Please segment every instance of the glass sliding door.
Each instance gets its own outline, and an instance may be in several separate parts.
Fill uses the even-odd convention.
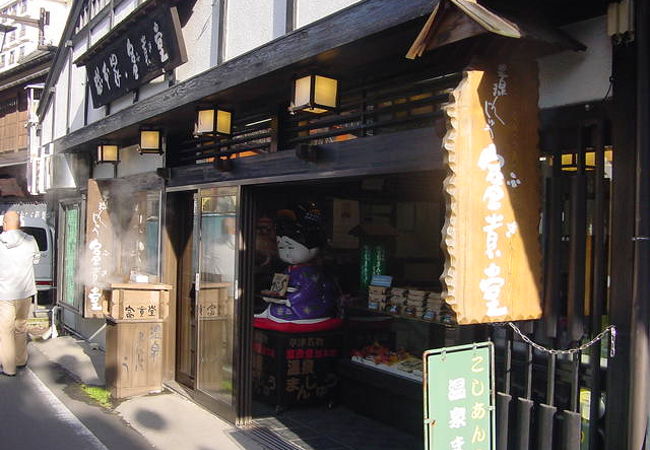
[[[80,287],[77,281],[78,275],[78,258],[80,235],[80,223],[81,205],[77,202],[72,203],[62,203],[60,207],[61,214],[59,246],[60,250],[59,263],[60,269],[59,274],[60,279],[59,281],[60,291],[59,303],[63,304],[76,310],[80,310]]]
[[[195,314],[198,319],[197,342],[198,357],[197,366],[196,389],[209,397],[216,410],[228,417],[234,418],[235,410],[234,387],[234,337],[235,305],[238,300],[237,276],[239,188],[235,187],[204,189],[199,194],[197,209],[199,234],[198,255],[198,271],[195,276],[196,282],[197,308]]]

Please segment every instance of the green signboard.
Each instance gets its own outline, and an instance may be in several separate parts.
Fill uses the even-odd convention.
[[[424,353],[424,381],[425,448],[431,450],[484,450],[495,449],[495,436],[494,427],[495,421],[493,345],[491,342],[473,344],[430,350]]]

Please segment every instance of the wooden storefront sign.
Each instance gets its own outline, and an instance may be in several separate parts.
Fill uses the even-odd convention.
[[[447,210],[443,238],[447,259],[442,279],[445,287],[445,300],[455,310],[459,324],[482,323],[535,319],[541,317],[541,251],[539,237],[541,171],[539,167],[538,136],[538,76],[536,63],[532,61],[505,61],[483,64],[479,68],[465,71],[463,79],[452,94],[452,101],[447,108],[448,128],[444,143],[449,172],[444,185],[447,201]]]
[[[84,318],[103,318],[108,307],[108,299],[109,287],[108,279],[113,267],[114,243],[113,231],[109,211],[109,202],[108,185],[103,182],[91,179],[88,183],[86,225],[86,241],[83,262],[84,266]]]
[[[493,344],[489,342],[430,350],[424,353],[424,423],[425,449],[430,450],[480,450],[495,449],[495,418]]]
[[[127,18],[96,45],[102,47],[96,51],[89,50],[90,56],[76,61],[80,65],[85,64],[87,76],[90,83],[93,104],[96,109],[118,98],[148,81],[184,63],[187,59],[179,18],[175,7],[170,8],[163,5],[141,17],[133,23]]]

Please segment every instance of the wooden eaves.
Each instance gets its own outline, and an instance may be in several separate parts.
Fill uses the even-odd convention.
[[[441,0],[434,8],[427,21],[407,53],[406,58],[413,59],[420,56],[426,52],[452,43],[482,35],[494,35],[529,42],[537,49],[538,54],[551,53],[564,50],[572,50],[576,51],[585,50],[585,46],[565,33],[544,23],[540,18],[533,16],[531,11],[527,10],[523,2],[516,2],[514,10],[509,10],[507,14],[490,9],[474,0]]]
[[[431,8],[432,0],[414,0],[404,3],[391,0],[372,0],[359,3],[307,26],[299,29],[171,87],[160,93],[136,103],[131,106],[68,134],[54,142],[54,151],[81,151],[96,139],[133,127],[145,121],[153,121],[172,111],[201,101],[205,98],[235,87],[249,80],[296,65],[329,51],[427,15]]]

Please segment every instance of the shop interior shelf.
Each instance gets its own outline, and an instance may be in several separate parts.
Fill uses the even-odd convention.
[[[440,326],[448,328],[455,328],[459,325],[445,323],[434,320],[430,320],[417,317],[402,315],[385,311],[379,311],[370,309],[366,307],[358,306],[346,306],[345,308],[346,312],[350,313],[354,312],[361,313],[369,313],[373,315],[378,316],[392,317],[397,319],[401,319],[415,321],[424,323],[432,325]]]
[[[422,382],[397,376],[362,365],[349,360],[340,360],[338,366],[341,384],[340,400],[348,407],[358,412],[408,432],[418,435],[422,433],[422,420],[423,414],[422,407],[423,401]]]
[[[421,371],[419,375],[412,373],[402,371],[397,369],[392,366],[387,365],[383,364],[377,364],[361,359],[362,358],[353,357],[351,361],[353,364],[357,364],[364,367],[384,373],[401,377],[411,381],[422,383],[422,376]]]

